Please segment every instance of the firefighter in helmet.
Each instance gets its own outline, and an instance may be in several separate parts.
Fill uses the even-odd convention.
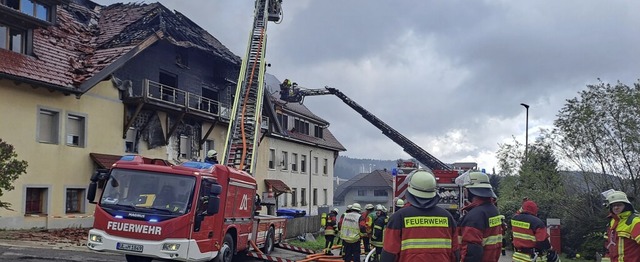
[[[461,260],[466,261],[498,261],[501,255],[502,237],[502,221],[494,202],[498,198],[493,191],[487,174],[480,172],[469,172],[464,179],[462,179],[465,192],[470,203],[461,210],[466,214],[460,219],[459,228]]]
[[[217,151],[212,149],[208,151],[205,160],[206,163],[214,164],[218,164],[217,155]]]
[[[365,253],[366,253],[370,252],[371,248],[370,242],[373,225],[374,220],[376,216],[376,211],[375,213],[373,204],[369,204],[365,205],[365,212],[363,212],[362,217],[363,215],[364,224],[366,232],[362,237],[364,248]]]
[[[340,238],[342,239],[344,250],[344,261],[360,262],[360,250],[361,236],[366,232],[364,227],[362,226],[363,222],[363,218],[361,214],[361,207],[359,203],[354,203],[341,220],[339,224]]]
[[[640,218],[636,213],[634,208],[625,193],[621,191],[610,190],[606,197],[606,204],[610,212],[609,216],[611,219],[607,229],[607,236],[606,253],[602,261],[640,261]]]
[[[326,216],[325,221],[325,228],[324,232],[325,236],[325,253],[327,254],[331,254],[331,248],[333,245],[337,227],[337,215],[339,211],[336,207]]]
[[[388,221],[387,214],[387,209],[382,205],[378,204],[376,207],[376,218],[373,224],[371,239],[371,245],[375,248],[375,252],[374,261],[379,261],[382,252],[383,244],[383,236],[384,230]]]
[[[559,260],[557,254],[552,248],[549,241],[549,237],[545,223],[541,219],[537,217],[538,211],[538,205],[533,201],[528,199],[523,202],[520,213],[515,215],[511,220],[511,227],[513,235],[513,239],[512,244],[514,248],[513,261],[520,262],[531,261],[531,257],[535,256],[537,252],[546,252],[547,261],[551,262]]]
[[[399,200],[398,198],[395,204],[396,210],[396,211],[403,207],[404,207],[405,203],[403,199],[399,198]]]
[[[456,260],[455,250],[457,250],[456,223],[450,213],[437,205],[440,197],[436,194],[437,188],[436,179],[431,172],[424,170],[416,170],[408,175],[409,183],[406,199],[411,205],[400,209],[391,216],[384,231],[381,261],[385,262],[430,261],[452,261]]]

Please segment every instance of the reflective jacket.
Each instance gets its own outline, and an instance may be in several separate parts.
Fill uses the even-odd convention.
[[[511,225],[513,237],[512,245],[516,249],[513,255],[513,261],[531,261],[531,255],[533,255],[533,249],[544,250],[551,248],[548,238],[549,237],[546,226],[541,219],[528,213],[521,213],[514,216],[511,220]]]
[[[371,238],[371,245],[372,245],[376,247],[383,247],[383,242],[384,230],[388,221],[387,217],[385,213],[381,213],[381,215],[377,217],[373,225],[372,235]]]
[[[458,230],[459,232],[459,240],[461,261],[498,261],[501,255],[502,239],[502,217],[499,215],[496,207],[489,198],[475,197],[470,205],[464,208],[468,213],[461,218]]]
[[[610,223],[607,232],[607,243],[606,248],[608,252],[603,260],[604,261],[640,261],[640,217],[630,211],[625,211],[616,216],[612,214]]]
[[[455,261],[456,257],[454,253],[457,247],[456,238],[456,224],[451,214],[444,209],[436,206],[438,198],[436,197],[427,208],[420,208],[413,206],[405,207],[397,211],[390,217],[383,236],[384,241],[381,262],[389,262],[393,261],[397,262],[438,261]]]
[[[364,232],[364,228],[360,228],[361,214],[357,212],[351,212],[346,214],[340,222],[340,228],[339,226],[340,233],[340,237],[344,242],[351,243],[355,243],[359,241],[361,237]]]
[[[325,225],[325,229],[324,234],[327,235],[335,235],[335,230],[337,225],[336,216],[338,214],[336,214],[332,212],[327,215]]]

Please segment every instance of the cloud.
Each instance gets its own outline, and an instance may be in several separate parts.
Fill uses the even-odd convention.
[[[640,77],[637,61],[640,61],[640,17],[636,14],[640,7],[639,1],[589,1],[577,0],[557,1],[547,0],[526,2],[498,0],[474,1],[436,1],[408,0],[399,2],[362,0],[340,1],[285,0],[283,4],[284,18],[282,24],[268,24],[267,60],[273,65],[267,71],[280,79],[289,78],[308,88],[321,88],[328,85],[339,89],[364,108],[444,162],[473,161],[488,169],[495,167],[498,144],[511,141],[513,136],[524,145],[526,112],[520,103],[529,103],[529,142],[534,141],[540,127],[551,127],[557,113],[564,103],[599,78],[606,82],[621,81],[630,85]],[[409,157],[398,146],[336,97],[309,97],[304,102],[313,112],[331,123],[330,129],[348,150],[346,154],[352,157],[390,159]],[[239,56],[244,56],[253,13],[253,1],[221,0],[214,1],[202,0],[178,1],[159,1],[169,8],[178,10],[206,29]]]

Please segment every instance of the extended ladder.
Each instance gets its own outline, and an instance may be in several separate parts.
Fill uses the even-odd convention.
[[[260,121],[264,89],[264,77],[266,65],[264,61],[265,55],[267,21],[274,21],[274,10],[280,11],[280,0],[256,0],[253,28],[252,28],[246,54],[241,67],[229,123],[225,148],[221,159],[227,165],[233,166],[252,174],[256,159],[257,144],[260,133]]]

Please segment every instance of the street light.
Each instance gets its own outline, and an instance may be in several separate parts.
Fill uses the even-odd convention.
[[[527,159],[528,153],[528,117],[529,105],[524,103],[521,103],[520,105],[526,108],[526,127],[525,144],[525,160]]]

